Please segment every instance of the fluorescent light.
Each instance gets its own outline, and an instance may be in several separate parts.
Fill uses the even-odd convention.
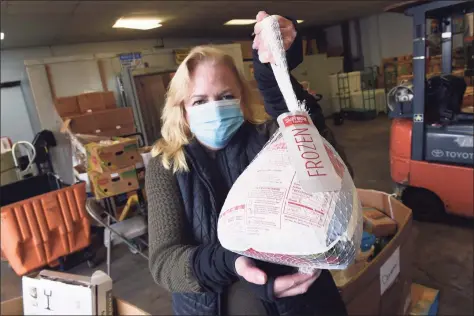
[[[223,25],[248,25],[256,23],[256,20],[254,19],[233,19],[228,21]],[[305,21],[303,20],[297,20],[297,24],[302,23]]]
[[[4,38],[4,34],[2,31],[0,34],[0,40],[3,40]]]
[[[223,25],[250,25],[256,23],[256,20],[254,19],[233,19],[228,21]]]
[[[147,30],[160,27],[162,26],[160,20],[153,18],[119,18],[113,26],[113,28],[125,28],[132,29]]]

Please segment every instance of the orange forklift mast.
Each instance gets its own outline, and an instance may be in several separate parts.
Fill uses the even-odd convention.
[[[471,76],[470,81],[460,77],[452,76],[452,59],[453,17],[460,14],[472,19],[474,7],[471,1],[410,1],[403,9],[406,15],[413,17],[413,84],[394,91],[389,115],[392,119],[390,147],[391,172],[392,178],[396,184],[397,192],[404,203],[412,209],[415,219],[434,221],[442,220],[447,213],[468,217],[474,217],[473,195],[474,189],[474,155],[473,150],[474,122],[473,113],[461,113],[461,106],[466,88],[466,82],[472,83],[472,59],[472,35],[467,34],[466,53],[464,76]],[[435,20],[441,33],[441,62],[442,74],[426,79],[427,41],[426,22],[427,18]],[[472,32],[472,20],[465,24],[468,32]],[[405,97],[408,92],[411,96]]]

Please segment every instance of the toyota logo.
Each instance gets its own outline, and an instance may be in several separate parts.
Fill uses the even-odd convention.
[[[433,151],[432,149],[431,155],[434,157],[439,158],[444,156],[444,152],[442,150],[438,149],[434,149]]]

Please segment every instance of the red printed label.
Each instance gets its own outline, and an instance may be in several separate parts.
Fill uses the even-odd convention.
[[[283,119],[283,122],[285,126],[286,127],[294,125],[309,125],[309,122],[307,117],[303,115],[290,115],[292,116],[288,116]]]
[[[224,213],[223,212],[221,216],[223,216],[227,215],[232,212],[237,210],[244,209],[245,209],[245,204],[241,204],[243,205],[238,205],[231,208],[227,210]]]

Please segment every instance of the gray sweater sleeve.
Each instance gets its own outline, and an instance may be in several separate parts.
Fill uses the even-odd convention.
[[[185,231],[185,217],[182,200],[179,188],[175,177],[170,170],[166,170],[163,166],[159,158],[153,158],[148,164],[146,172],[146,192],[148,203],[149,258],[149,269],[156,283],[171,292],[201,292],[202,290],[192,273],[190,265],[190,259],[196,247],[186,242]]]

